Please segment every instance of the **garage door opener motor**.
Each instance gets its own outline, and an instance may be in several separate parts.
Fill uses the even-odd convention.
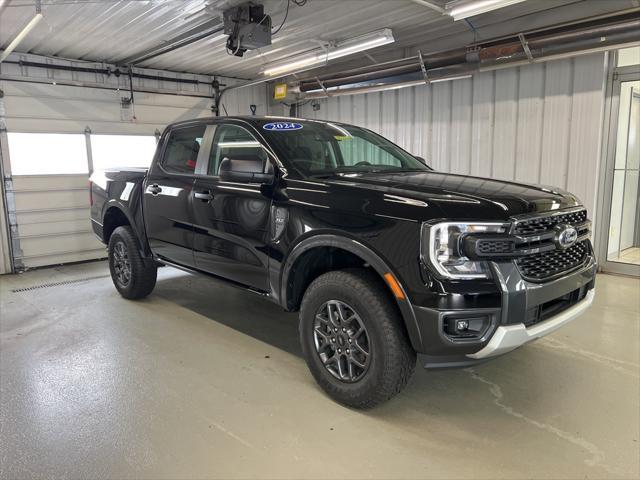
[[[227,50],[235,56],[242,57],[247,50],[256,49],[271,45],[271,20],[270,16],[264,14],[264,9],[263,5],[259,5],[249,2],[233,8],[223,11],[224,27],[224,34],[229,35],[227,42]]]

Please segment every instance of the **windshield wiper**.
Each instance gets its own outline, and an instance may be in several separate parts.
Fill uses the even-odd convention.
[[[351,174],[388,174],[412,172],[428,172],[432,171],[431,169],[424,167],[426,168],[376,168],[366,169],[362,168],[358,169],[340,169],[309,175],[310,178],[326,178],[338,175]]]
[[[322,174],[317,174],[309,175],[309,178],[326,178],[334,176],[337,173],[324,173]]]

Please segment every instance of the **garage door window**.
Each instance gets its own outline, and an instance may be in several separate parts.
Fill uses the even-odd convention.
[[[94,169],[104,169],[125,167],[142,167],[146,168],[150,166],[156,147],[156,141],[154,136],[122,135],[97,135],[91,134],[92,157]]]
[[[88,174],[88,168],[85,136],[81,134],[18,133],[8,132],[9,152],[12,174],[17,175],[73,174]]]

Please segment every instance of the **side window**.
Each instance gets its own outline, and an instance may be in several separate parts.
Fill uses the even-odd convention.
[[[198,156],[202,142],[206,126],[200,125],[198,126],[178,129],[171,132],[162,162],[162,167],[168,172],[182,174],[193,174],[195,170]]]
[[[217,176],[219,167],[221,162],[224,158],[228,158],[236,160],[250,160],[258,158],[264,162],[268,162],[268,155],[260,143],[248,131],[241,127],[227,124],[217,126],[210,155],[207,174],[213,176]]]

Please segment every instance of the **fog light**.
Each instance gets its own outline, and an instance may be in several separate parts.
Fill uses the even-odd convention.
[[[468,330],[469,326],[469,322],[466,320],[457,320],[456,323],[456,331],[458,331],[459,332]]]
[[[480,316],[476,317],[467,317],[459,318],[463,315],[457,314],[444,316],[442,327],[444,335],[454,341],[469,341],[480,340],[490,327],[492,323],[493,315]]]

